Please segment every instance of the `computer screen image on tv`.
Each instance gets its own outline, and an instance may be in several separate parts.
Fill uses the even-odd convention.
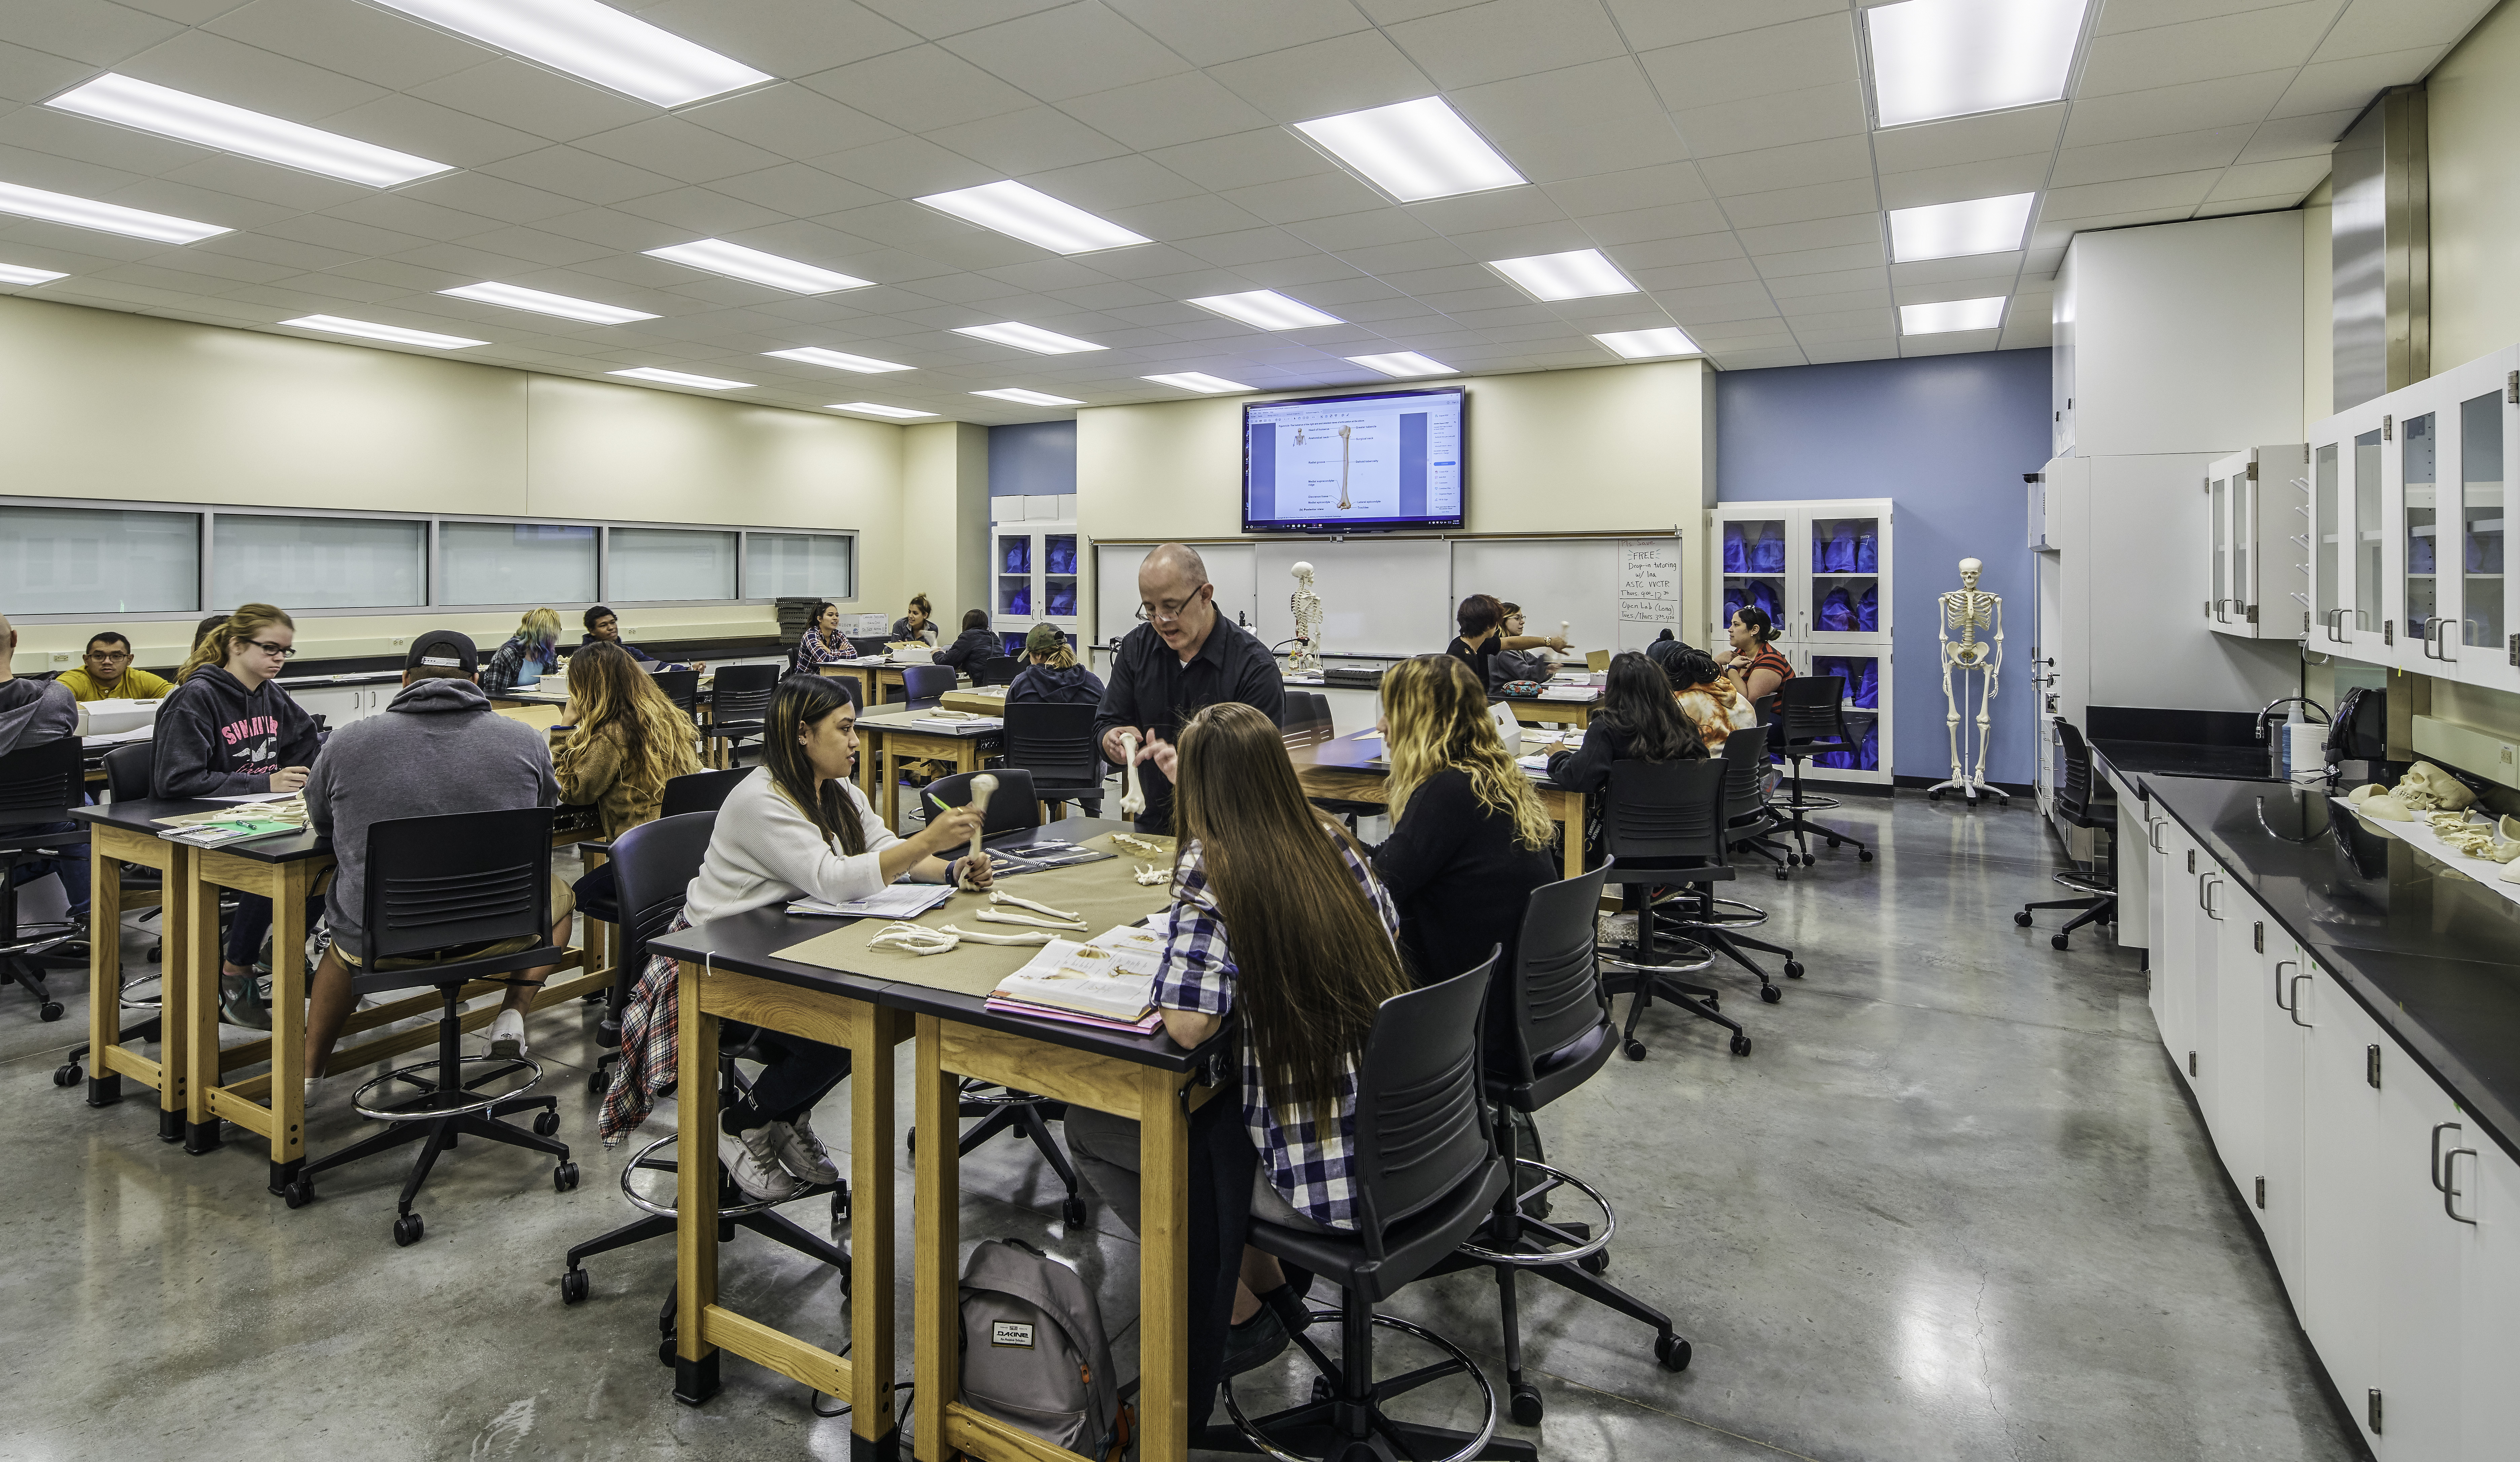
[[[1465,392],[1461,387],[1245,404],[1243,531],[1336,532],[1462,527],[1465,517]]]

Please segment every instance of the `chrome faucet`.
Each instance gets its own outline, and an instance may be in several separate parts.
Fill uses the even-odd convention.
[[[2266,706],[2257,715],[2255,739],[2262,743],[2269,742],[2269,728],[2275,713],[2288,705],[2298,704],[2317,713],[2318,721],[2322,722],[2329,720],[2329,713],[2324,707],[2307,697],[2296,696],[2278,699]]]

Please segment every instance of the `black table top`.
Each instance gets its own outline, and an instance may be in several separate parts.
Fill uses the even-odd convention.
[[[2197,744],[2101,739],[2091,743],[2095,754],[2130,780],[2148,773],[2169,777],[2198,777],[2221,780],[2280,780],[2272,775],[2270,751],[2264,746],[2212,746]]]
[[[649,941],[649,950],[802,988],[874,1003],[1168,1071],[1187,1072],[1220,1061],[1231,1051],[1232,1022],[1195,1050],[1185,1050],[1160,1031],[1146,1036],[991,1011],[983,998],[899,981],[871,972],[835,970],[780,958],[779,951],[856,921],[787,915],[783,907],[775,906],[706,922]],[[1075,841],[1104,833],[1132,831],[1126,821],[1076,818],[1045,825],[1041,831]],[[1020,831],[990,840],[1013,843],[1033,836]]]
[[[1390,772],[1383,740],[1372,730],[1347,733],[1295,752],[1297,767],[1308,765],[1387,777]],[[1525,775],[1541,791],[1566,791],[1544,774],[1534,774],[1526,770]]]
[[[2372,833],[2318,788],[2158,776],[2147,779],[2147,794],[2241,881],[2291,937],[2345,986],[2516,1160],[2520,1160],[2520,905],[2450,869],[2399,839]]]
[[[208,800],[128,800],[71,809],[72,819],[155,837],[170,831],[157,819],[239,805]],[[309,830],[295,835],[249,840],[207,850],[238,855],[252,861],[275,864],[332,855],[330,840]]]

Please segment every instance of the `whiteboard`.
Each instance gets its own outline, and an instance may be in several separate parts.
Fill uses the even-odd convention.
[[[1455,633],[1449,544],[1439,539],[1260,541],[1255,558],[1260,593],[1259,637],[1273,647],[1294,636],[1289,599],[1294,589],[1291,566],[1298,561],[1312,562],[1324,610],[1323,644],[1326,656],[1359,655],[1405,656],[1440,653]]]
[[[1462,539],[1453,541],[1452,594],[1455,601],[1479,592],[1524,608],[1527,634],[1556,634],[1561,620],[1570,624],[1566,632],[1577,651],[1642,649],[1665,628],[1680,634],[1680,541],[1676,536],[1642,539]]]
[[[1136,587],[1138,568],[1155,545],[1147,543],[1097,544],[1096,555],[1096,643],[1106,646],[1136,627],[1135,613],[1140,603]],[[1190,543],[1200,555],[1215,590],[1215,603],[1221,615],[1232,623],[1239,613],[1247,622],[1257,620],[1257,612],[1252,543],[1239,541]]]

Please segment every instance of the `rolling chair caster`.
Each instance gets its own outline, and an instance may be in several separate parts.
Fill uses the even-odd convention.
[[[1772,983],[1761,986],[1760,997],[1763,1002],[1773,1004],[1779,1002],[1781,998],[1781,989]]]
[[[1804,977],[1805,969],[1799,961],[1789,959],[1784,966],[1783,971],[1787,978],[1798,980]]]
[[[1070,1228],[1082,1227],[1087,1219],[1087,1205],[1081,1196],[1071,1196],[1063,1201],[1061,1208],[1063,1221]]]
[[[1736,1034],[1731,1038],[1730,1047],[1732,1054],[1740,1057],[1745,1057],[1750,1054],[1752,1047],[1752,1040],[1744,1034]]]
[[[1627,1059],[1633,1062],[1642,1062],[1647,1054],[1647,1048],[1642,1041],[1631,1038],[1624,1043],[1623,1053]]]
[[[292,1211],[306,1206],[313,1201],[316,1195],[310,1180],[300,1177],[287,1184],[283,1190],[284,1203]],[[413,1221],[416,1226],[419,1221],[415,1217]]]
[[[48,999],[38,1007],[38,1016],[40,1021],[47,1023],[59,1021],[65,1013],[65,1008],[62,1002]]]
[[[404,1212],[396,1219],[392,1228],[393,1241],[399,1247],[408,1247],[418,1242],[424,1236],[425,1226],[422,1216],[415,1212]]]
[[[533,1118],[532,1130],[538,1135],[549,1137],[555,1134],[559,1127],[559,1119],[555,1111],[546,1111]]]
[[[1604,1249],[1588,1256],[1578,1261],[1578,1267],[1591,1274],[1598,1275],[1606,1272],[1609,1265],[1608,1251]]]
[[[2028,928],[2033,922],[2033,915],[2028,909],[2015,912],[2013,921],[2017,927]]]
[[[581,1268],[573,1268],[564,1272],[561,1282],[561,1293],[564,1303],[573,1304],[583,1302],[589,1296],[591,1283],[588,1273]]]
[[[82,1068],[74,1062],[57,1068],[52,1074],[53,1083],[58,1087],[68,1087],[74,1085],[82,1078]]]
[[[2051,937],[2050,942],[2053,949],[2064,950],[2069,947],[2069,938],[2067,935],[2060,933]]]
[[[1658,1338],[1655,1347],[1656,1359],[1664,1369],[1675,1372],[1686,1371],[1690,1361],[1693,1350],[1689,1342],[1675,1335]]]
[[[1513,1386],[1511,1391],[1510,1413],[1512,1420],[1518,1425],[1530,1427],[1539,1425],[1543,1418],[1544,1410],[1543,1400],[1537,1389],[1526,1383]]]
[[[562,1161],[554,1167],[553,1177],[556,1191],[565,1193],[573,1190],[578,1186],[580,1174],[577,1165],[569,1161]]]

